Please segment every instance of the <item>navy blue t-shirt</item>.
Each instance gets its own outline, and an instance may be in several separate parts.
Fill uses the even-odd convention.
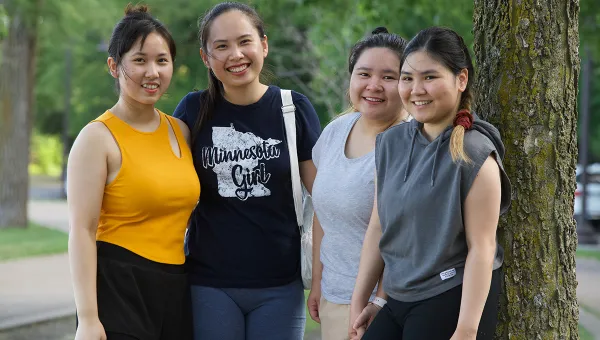
[[[205,122],[192,147],[196,168],[201,184],[201,193],[199,202],[191,217],[187,243],[188,252],[186,262],[192,284],[215,287],[260,288],[285,285],[300,277],[300,237],[293,202],[289,154],[285,134],[280,88],[271,85],[259,101],[251,105],[239,106],[220,99],[217,103],[211,119]],[[292,91],[292,98],[296,108],[297,148],[299,162],[310,160],[312,149],[320,134],[320,125],[318,117],[312,105],[304,95]],[[198,114],[201,92],[192,92],[185,96],[175,110],[174,116],[183,120],[193,132]]]

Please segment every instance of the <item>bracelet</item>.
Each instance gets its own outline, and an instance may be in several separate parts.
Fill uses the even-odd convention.
[[[384,299],[379,297],[376,297],[370,302],[377,306],[381,308],[382,308],[387,304],[387,300]]]

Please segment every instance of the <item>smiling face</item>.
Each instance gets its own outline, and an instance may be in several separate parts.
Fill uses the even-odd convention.
[[[450,125],[458,110],[462,94],[465,90],[468,83],[468,71],[464,68],[457,76],[440,62],[434,59],[426,52],[420,50],[414,52],[407,56],[402,67],[398,90],[405,108],[417,121],[427,124],[435,124]]]
[[[259,83],[259,77],[268,51],[267,36],[260,37],[256,28],[243,12],[236,10],[231,10],[216,17],[210,26],[205,50],[201,50],[202,58],[206,66],[210,68],[218,80],[222,81],[224,88],[246,86]]]
[[[355,109],[365,116],[374,119],[388,119],[392,116],[397,115],[401,112],[402,104],[397,89],[399,76],[400,60],[397,53],[387,48],[370,48],[363,51],[356,63],[351,75],[349,92],[351,101]]]
[[[173,65],[168,43],[160,34],[152,31],[146,38],[142,47],[142,37],[138,38],[129,51],[124,54],[119,66],[111,56],[108,60],[108,65],[112,76],[118,79],[120,92],[120,96],[127,101],[134,101],[146,105],[154,105],[166,91],[169,87],[173,71]]]

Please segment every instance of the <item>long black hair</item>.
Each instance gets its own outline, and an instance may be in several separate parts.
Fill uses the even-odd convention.
[[[240,11],[246,16],[257,30],[260,38],[263,39],[265,32],[264,23],[256,11],[251,6],[236,2],[224,2],[216,5],[206,13],[206,15],[200,20],[198,36],[199,42],[204,53],[208,56],[207,42],[211,26],[214,20],[221,15],[234,10]],[[211,70],[208,71],[208,86],[207,90],[203,91],[200,96],[200,106],[198,116],[192,130],[192,146],[196,144],[194,142],[201,130],[204,123],[211,118],[215,107],[216,103],[223,98],[224,92],[223,84],[219,81]]]

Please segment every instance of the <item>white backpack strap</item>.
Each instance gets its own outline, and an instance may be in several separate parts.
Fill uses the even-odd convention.
[[[303,215],[302,190],[297,153],[296,132],[295,109],[292,98],[291,90],[285,90],[281,89],[282,105],[283,103],[282,109],[284,120],[287,142],[289,153],[293,196],[298,226],[302,226],[304,220]]]

